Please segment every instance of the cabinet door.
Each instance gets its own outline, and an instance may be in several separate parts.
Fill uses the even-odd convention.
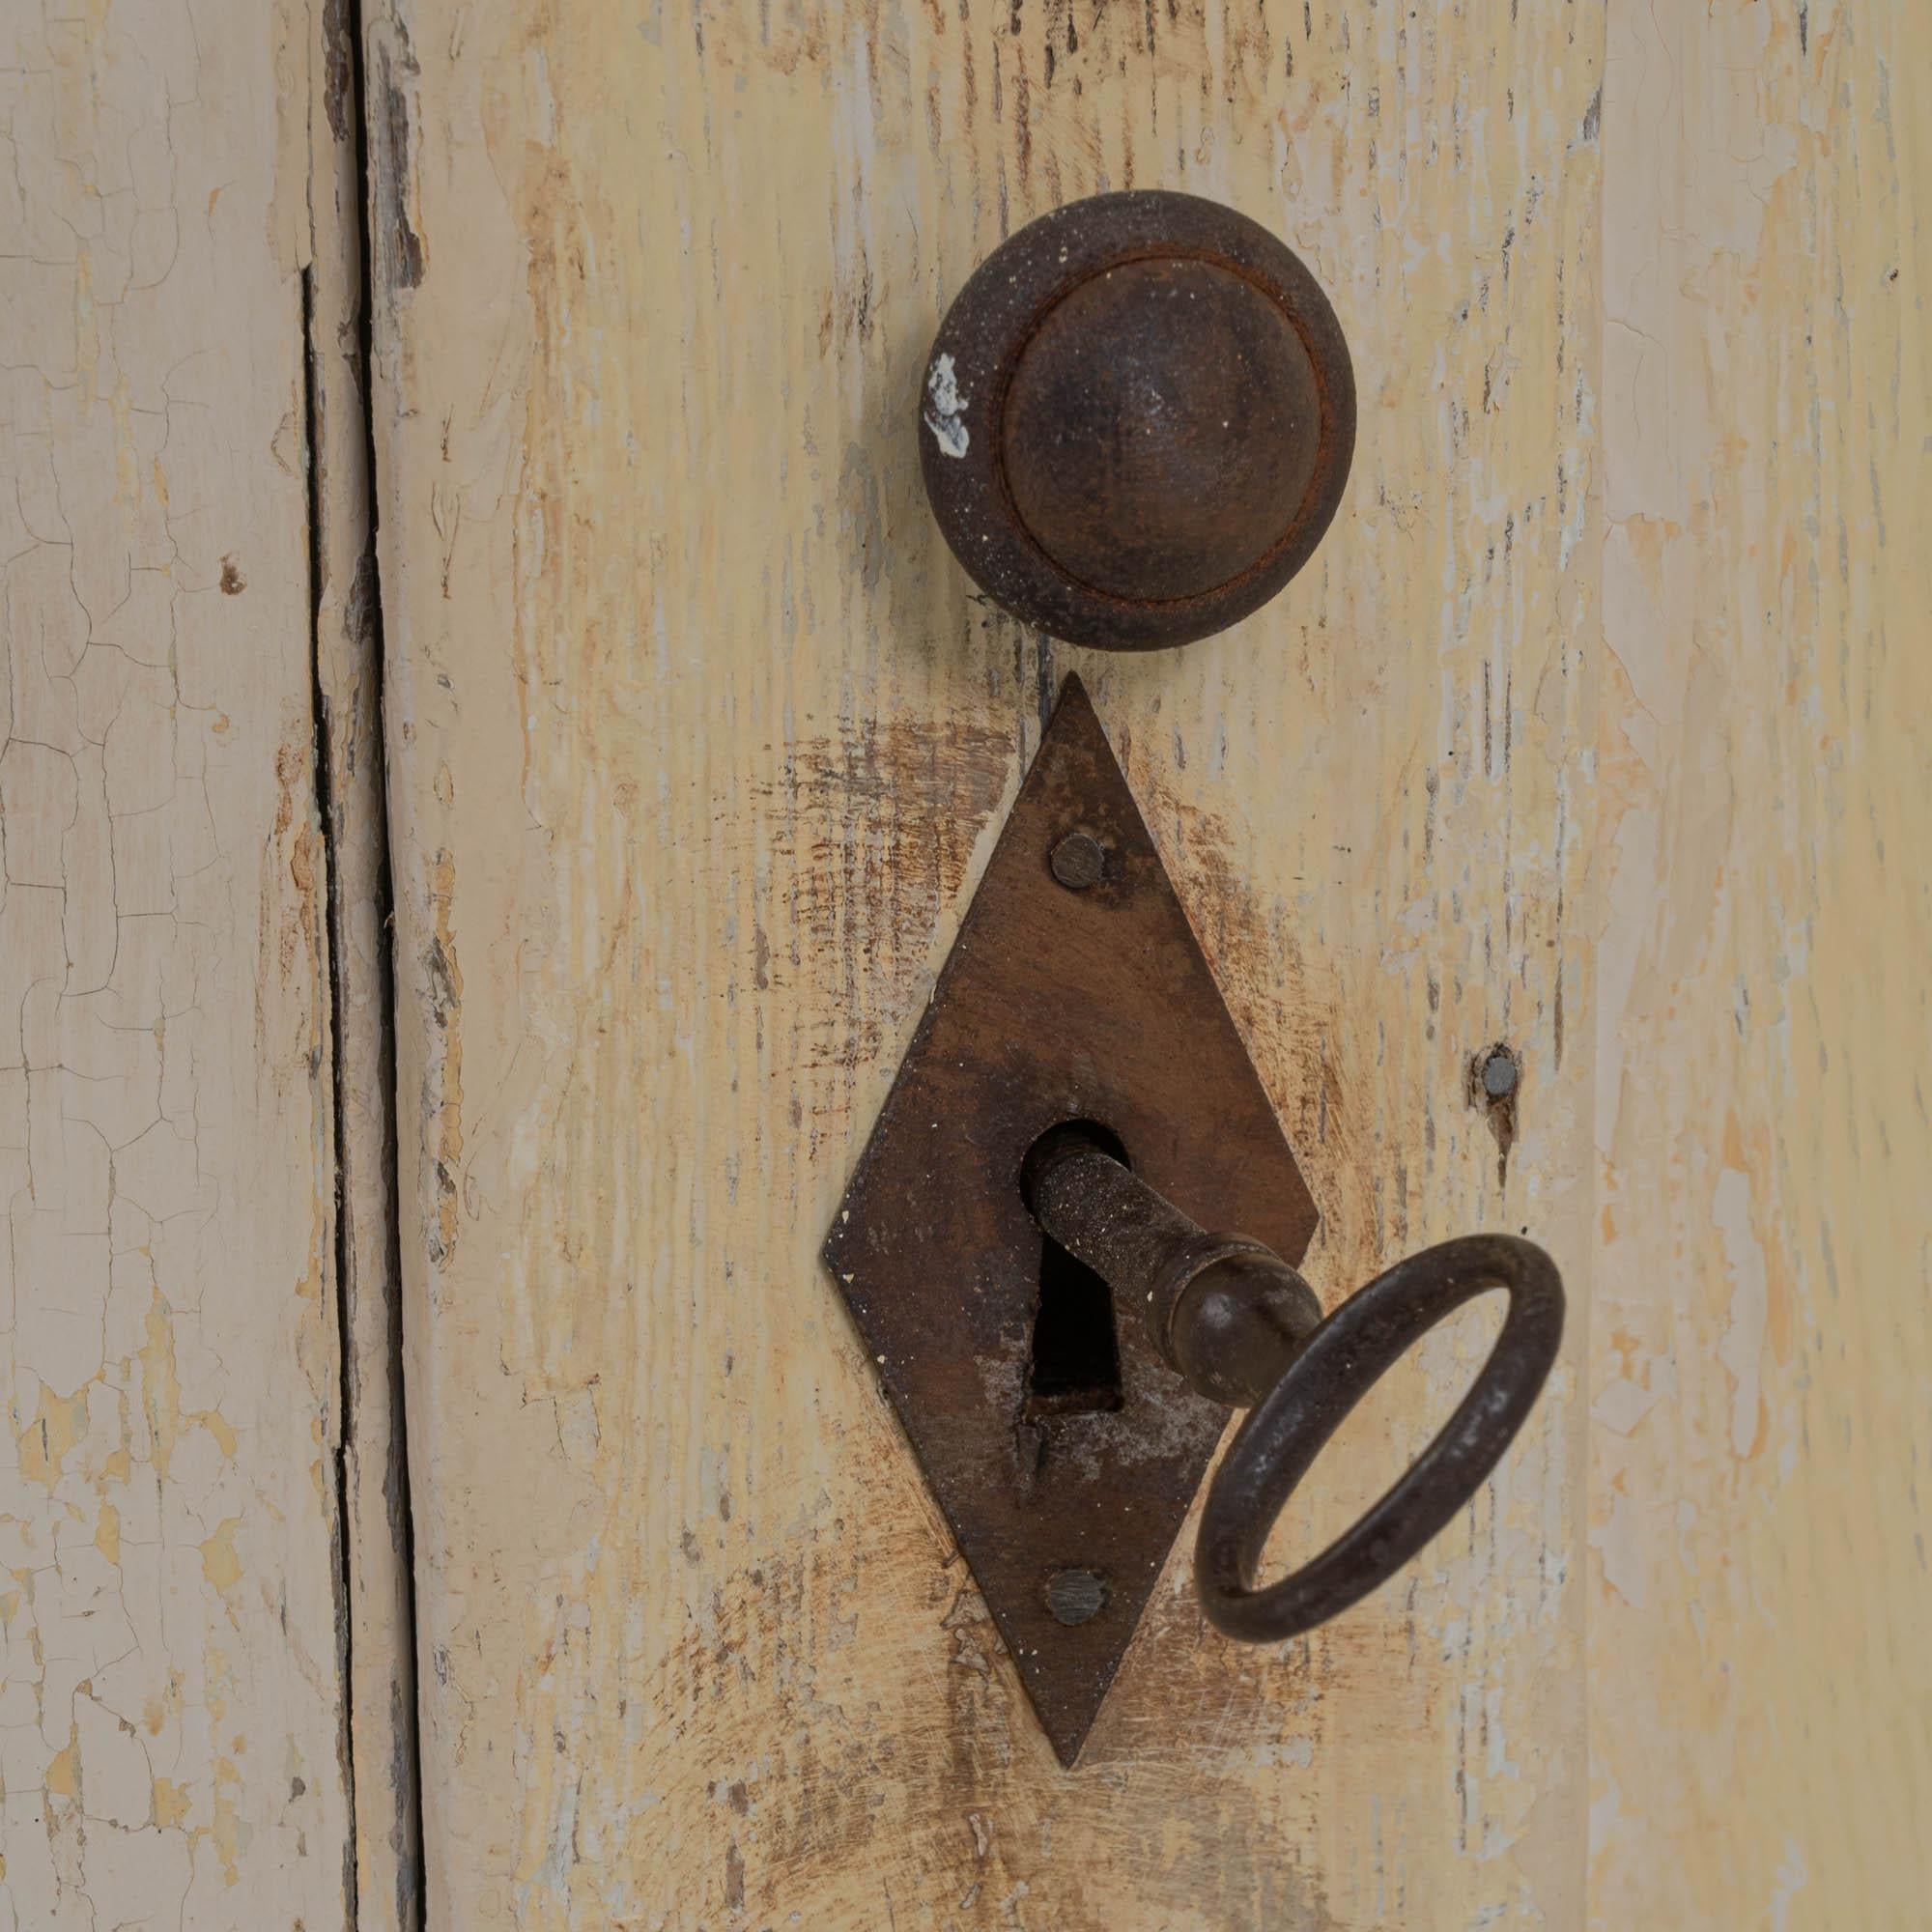
[[[376,414],[397,957],[400,1175],[428,1905],[440,1926],[1202,1928],[1832,1922],[1820,1901],[1863,1895],[1875,1925],[1906,1896],[1923,1723],[1855,1817],[1821,1767],[1928,1681],[1900,1642],[1915,1588],[1905,1435],[1924,1446],[1924,1248],[1896,1208],[1924,1155],[1926,1012],[1902,965],[1927,939],[1923,893],[1878,892],[1877,842],[1922,829],[1926,668],[1896,630],[1929,600],[1906,503],[1924,407],[1924,347],[1903,335],[1924,134],[1891,131],[1918,26],[1676,8],[1289,6],[387,0],[368,43]],[[1205,1628],[1179,1546],[1076,1769],[1056,1762],[816,1253],[1067,670],[1085,679],[1322,1213],[1307,1270],[1330,1303],[1402,1251],[1480,1226],[1529,1232],[1564,1265],[1574,1311],[1565,1355],[1530,1427],[1474,1506],[1394,1585],[1287,1648],[1236,1648]],[[976,262],[1029,216],[1086,192],[1141,185],[1211,195],[1282,233],[1328,290],[1353,351],[1362,409],[1350,492],[1316,560],[1274,605],[1219,639],[1136,660],[1056,645],[971,595],[926,512],[911,425],[934,322]],[[1342,1434],[1273,1548],[1304,1553],[1376,1493],[1449,1408],[1492,1325],[1478,1308],[1421,1350]],[[1834,1690],[1777,1662],[1778,1631],[1856,1651]],[[1501,1101],[1472,1072],[1502,1043],[1523,1071]],[[1861,1528],[1833,1503],[1853,1480],[1878,1486]]]

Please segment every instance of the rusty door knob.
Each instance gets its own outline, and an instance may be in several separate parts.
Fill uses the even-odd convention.
[[[1036,220],[1000,246],[967,281],[937,332],[920,397],[920,440],[925,484],[941,529],[966,571],[992,599],[1030,625],[1077,643],[1136,651],[1184,643],[1228,627],[1274,596],[1306,561],[1336,513],[1353,447],[1355,402],[1351,367],[1336,315],[1306,267],[1260,224],[1217,203],[1168,191],[1131,191],[1079,200]]]

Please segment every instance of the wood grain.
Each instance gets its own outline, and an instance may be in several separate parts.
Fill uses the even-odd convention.
[[[1316,7],[664,6],[393,0],[370,42],[379,465],[399,950],[399,1140],[422,1674],[427,1898],[440,1925],[1158,1926],[1577,1924],[1583,1915],[1582,1321],[1531,1436],[1408,1581],[1282,1655],[1212,1641],[1173,1565],[1075,1773],[1054,1764],[813,1255],[1029,755],[1059,669],[1081,668],[1316,1191],[1325,1220],[1310,1270],[1332,1297],[1398,1250],[1480,1223],[1531,1229],[1586,1288],[1593,1221],[1593,937],[1581,897],[1592,851],[1599,538],[1593,499],[1602,16],[1570,9]],[[1083,191],[1163,185],[1227,199],[1281,230],[1333,295],[1364,380],[1356,475],[1337,531],[1283,602],[1226,638],[1141,665],[1053,649],[968,597],[921,499],[911,429],[918,374],[939,312],[976,260],[1026,215]],[[1362,1502],[1446,1410],[1481,1343],[1480,1323],[1443,1337],[1344,1438],[1285,1547]],[[1468,1067],[1502,1039],[1526,1067],[1511,1119],[1470,1103]]]
[[[1605,707],[1601,775],[1597,1312],[1591,1365],[1592,1923],[1837,1928],[1919,1926],[1932,1875],[1932,1709],[1924,1474],[1932,1450],[1932,1124],[1930,1121],[1932,908],[1922,853],[1932,825],[1932,581],[1921,526],[1930,471],[1926,220],[1932,205],[1932,138],[1920,78],[1932,68],[1932,18],[1921,7],[1613,7],[1604,115]]]
[[[10,1423],[0,1443],[1,1925],[51,1932],[120,1926],[348,1926],[352,1892],[336,1551],[337,1348],[331,1084],[322,830],[316,810],[301,277],[310,259],[307,20],[231,0],[66,9],[26,0],[0,23],[0,547],[6,652],[0,682],[0,1179],[9,1223],[0,1251],[0,1339]]]

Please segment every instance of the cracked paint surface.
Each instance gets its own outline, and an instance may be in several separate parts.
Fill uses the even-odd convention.
[[[332,1537],[337,1381],[320,826],[315,822],[298,280],[302,182],[281,175],[276,21],[254,8],[113,3],[71,11],[25,0],[0,25],[0,1368],[8,1412],[0,1466],[0,1925],[50,1932],[101,1928],[344,1924],[346,1844]]]

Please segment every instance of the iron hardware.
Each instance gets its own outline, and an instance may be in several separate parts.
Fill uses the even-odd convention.
[[[826,1240],[825,1261],[1061,1759],[1074,1762],[1221,1437],[1230,1407],[1250,1408],[1210,1486],[1195,1551],[1199,1599],[1214,1626],[1236,1637],[1271,1641],[1313,1627],[1384,1581],[1469,1500],[1523,1423],[1553,1361],[1562,1331],[1563,1291],[1549,1259],[1525,1239],[1483,1235],[1446,1243],[1395,1264],[1327,1317],[1295,1267],[1318,1225],[1312,1198],[1084,689],[1070,677]],[[1389,1492],[1330,1548],[1282,1582],[1255,1587],[1267,1531],[1335,1427],[1406,1349],[1463,1301],[1492,1286],[1507,1290],[1511,1307],[1489,1361],[1451,1421]],[[1251,1236],[1209,1235],[1177,1202]]]
[[[1321,1320],[1319,1300],[1301,1274],[1258,1241],[1205,1232],[1076,1124],[1044,1135],[1026,1163],[1026,1198],[1044,1234],[1100,1273],[1123,1304],[1143,1310],[1154,1348],[1176,1372],[1209,1400],[1251,1409],[1211,1482],[1196,1548],[1196,1585],[1207,1617],[1227,1635],[1254,1642],[1279,1641],[1312,1629],[1369,1594],[1423,1548],[1473,1496],[1524,1423],[1559,1351],[1566,1304],[1558,1271],[1543,1249],[1520,1237],[1486,1234],[1447,1241],[1394,1264]],[[1486,1364],[1451,1419],[1407,1471],[1359,1521],[1303,1568],[1261,1589],[1255,1582],[1268,1533],[1332,1433],[1387,1370],[1431,1328],[1479,1293],[1507,1290],[1510,1309]]]
[[[1070,677],[825,1244],[824,1255],[1060,1757],[1076,1758],[1233,1406],[1250,1409],[1210,1486],[1195,1551],[1203,1610],[1226,1635],[1265,1642],[1306,1632],[1373,1590],[1423,1548],[1478,1490],[1525,1421],[1560,1347],[1565,1299],[1554,1264],[1527,1239],[1472,1236],[1398,1262],[1327,1316],[1295,1266],[1317,1225],[1313,1201],[1084,690]],[[1304,265],[1276,237],[1234,211],[1191,196],[1139,190],[1074,202],[1016,233],[969,278],[936,335],[919,407],[923,471],[937,522],[962,565],[997,604],[1051,635],[1105,649],[1149,650],[1208,637],[1260,608],[1306,562],[1339,507],[1356,429],[1352,369],[1335,312]],[[1292,1493],[1343,1419],[1411,1345],[1464,1301],[1504,1288],[1510,1308],[1486,1366],[1447,1425],[1381,1499],[1315,1560],[1264,1588],[1256,1580],[1268,1535]],[[1257,1230],[1255,1236],[1209,1235],[1177,1198]]]
[[[965,284],[936,333],[918,405],[923,474],[937,521],[963,567],[997,604],[1051,635],[1101,648],[1137,651],[1184,643],[1228,627],[1273,597],[1307,561],[1338,509],[1352,453],[1356,407],[1351,364],[1335,312],[1306,266],[1274,235],[1236,211],[1195,196],[1135,190],[1077,200],[1033,221],[994,251]]]

